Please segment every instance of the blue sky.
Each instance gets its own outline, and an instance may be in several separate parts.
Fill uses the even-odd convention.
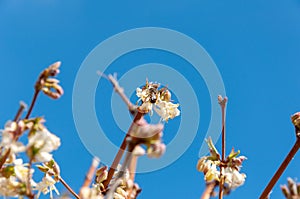
[[[0,82],[2,94],[0,106],[0,122],[3,126],[6,120],[12,119],[18,108],[19,100],[30,102],[36,77],[43,68],[58,60],[63,62],[59,78],[66,93],[59,101],[53,101],[41,95],[32,115],[45,115],[49,129],[61,137],[63,144],[55,154],[56,159],[60,164],[63,178],[77,191],[91,162],[92,157],[79,138],[72,115],[72,92],[76,75],[82,63],[87,56],[99,43],[116,34],[131,29],[145,27],[159,27],[171,29],[182,33],[192,38],[204,47],[219,69],[229,98],[227,114],[227,152],[233,146],[249,158],[244,164],[243,170],[247,175],[246,184],[233,192],[228,198],[239,198],[250,199],[257,198],[295,141],[294,131],[289,116],[300,109],[299,95],[300,83],[300,0],[236,1],[126,1],[114,1],[106,2],[77,0],[73,1],[41,0],[43,1],[3,0],[0,3],[0,46],[1,72]],[[199,198],[204,188],[203,174],[196,171],[195,166],[198,159],[198,153],[209,123],[211,102],[204,81],[198,76],[193,76],[192,69],[182,71],[190,81],[197,93],[201,114],[200,125],[195,138],[185,153],[171,165],[157,171],[138,175],[136,180],[143,189],[140,198],[180,198],[184,197]],[[147,50],[130,54],[115,61],[107,72],[116,72],[121,75],[134,66],[151,62],[166,64],[179,70],[184,63],[175,56],[162,52]],[[112,92],[111,86],[106,82],[97,90],[95,108],[99,119],[104,127],[115,129],[115,123],[110,115],[111,110],[106,104]],[[278,185],[286,183],[286,177],[299,178],[300,155],[297,154],[274,189],[271,198],[283,198]],[[164,141],[168,142],[174,138],[172,132],[178,127],[177,119],[166,124]],[[107,129],[106,134],[115,144],[119,143],[123,134],[119,135],[109,134]],[[129,64],[125,68],[121,68],[125,64]]]

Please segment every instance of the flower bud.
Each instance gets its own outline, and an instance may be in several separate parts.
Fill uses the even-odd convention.
[[[289,191],[286,185],[282,185],[284,186],[280,186],[282,192],[285,197],[288,198],[289,196]]]
[[[291,117],[292,122],[297,129],[300,129],[300,112],[298,112],[293,115]]]

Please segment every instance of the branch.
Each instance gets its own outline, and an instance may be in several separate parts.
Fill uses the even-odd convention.
[[[110,81],[114,88],[115,92],[119,94],[121,98],[127,106],[130,112],[134,115],[137,111],[137,107],[131,103],[127,96],[125,95],[124,90],[119,84],[117,80],[114,76],[110,74],[107,76],[99,71],[97,71],[97,74],[103,77],[104,77]]]
[[[226,113],[225,112],[226,104],[228,100],[227,97],[222,98],[221,96],[218,96],[218,101],[221,107],[222,111],[222,158],[221,162],[224,163],[225,159],[226,139],[225,120]],[[219,199],[222,199],[223,197],[223,186],[224,182],[222,174],[223,172],[223,166],[221,163],[220,168],[220,177],[219,194]]]
[[[85,180],[80,190],[80,196],[82,199],[82,191],[85,189],[83,188],[89,187],[90,183],[91,184],[95,171],[98,166],[100,162],[99,158],[95,157],[94,157],[91,165],[85,177]]]
[[[106,78],[110,81],[113,86],[116,93],[118,93],[127,106],[130,112],[135,115],[134,119],[128,131],[127,132],[126,136],[125,136],[121,145],[118,152],[115,157],[113,162],[108,172],[108,174],[107,178],[103,183],[105,189],[107,189],[108,186],[111,180],[120,161],[126,148],[127,143],[126,139],[130,136],[130,132],[131,132],[135,123],[142,119],[144,114],[140,112],[138,112],[136,106],[133,105],[125,94],[124,91],[124,90],[119,84],[115,77],[111,75],[106,76],[99,71],[97,71],[98,75],[100,75]]]
[[[80,198],[76,192],[65,182],[61,176],[57,177],[59,178],[59,180],[67,189],[76,199],[80,199]]]
[[[133,129],[136,123],[142,119],[144,114],[140,112],[138,112],[135,117],[125,137],[124,138],[122,143],[120,147],[108,172],[108,176],[106,180],[103,183],[105,189],[106,189],[110,182],[120,161],[122,157],[127,145],[127,141],[126,141]]]
[[[40,91],[41,90],[35,90],[32,101],[31,102],[30,108],[29,109],[25,117],[25,119],[28,119],[32,111],[37,99],[38,95]]]
[[[216,181],[213,181],[208,183],[207,182],[206,187],[201,197],[201,199],[210,199],[211,195],[212,195],[216,185]]]
[[[297,138],[297,139],[294,145],[282,163],[279,168],[276,172],[259,198],[260,199],[266,199],[274,186],[287,167],[288,165],[295,155],[300,147],[300,138]]]
[[[131,141],[132,140],[128,141],[128,139],[126,139],[126,142],[130,142],[130,143],[126,144],[128,145],[128,150],[125,157],[124,161],[118,174],[116,177],[116,181],[115,182],[111,187],[106,195],[104,199],[113,199],[113,194],[122,181],[123,176],[126,171],[126,169],[130,163],[132,158],[132,152],[135,146],[135,144],[131,143]]]

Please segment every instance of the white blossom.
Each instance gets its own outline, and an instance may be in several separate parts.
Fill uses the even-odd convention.
[[[224,173],[226,185],[227,183],[230,188],[234,189],[244,184],[246,176],[244,173],[241,173],[235,169],[228,167],[229,168],[225,168]]]
[[[161,116],[161,117],[164,121],[168,121],[170,119],[176,118],[175,117],[180,115],[180,112],[178,108],[179,106],[179,104],[173,104],[172,102],[168,102],[159,100],[154,108],[154,109],[159,116]]]
[[[0,194],[1,196],[10,197],[17,197],[19,195],[20,183],[21,182],[18,182],[14,176],[11,176],[7,178],[3,177],[0,177]]]
[[[91,187],[85,187],[81,189],[81,195],[82,199],[103,199],[103,195],[101,194],[97,188],[98,187],[94,185],[90,188]]]
[[[25,146],[20,142],[19,142],[14,139],[14,133],[17,131],[18,125],[16,122],[8,121],[5,125],[5,129],[3,130],[1,130],[1,139],[0,148],[7,150],[9,149],[11,150],[11,154],[19,153],[25,151]],[[22,125],[21,123],[20,125]]]
[[[60,138],[55,135],[51,133],[45,128],[43,129],[44,130],[38,131],[33,135],[29,137],[29,142],[27,146],[27,151],[31,157],[36,162],[46,162],[51,160],[52,158],[52,154],[50,154],[52,151],[58,149],[61,143]]]
[[[17,178],[22,182],[27,182],[29,170],[28,166],[27,168],[23,163],[23,160],[21,159],[16,159],[14,162],[15,166],[14,164],[14,172]],[[31,175],[33,174],[34,170],[35,169],[30,169],[30,176]],[[32,179],[32,184],[36,184],[33,181]]]
[[[53,194],[52,191],[54,190],[58,196],[59,194],[59,193],[56,187],[55,188],[56,181],[50,176],[46,174],[43,178],[41,182],[37,183],[36,187],[33,189],[38,190],[37,196],[35,197],[39,198],[40,194],[43,193],[45,195],[49,193],[50,193],[50,197],[51,199],[53,198]]]
[[[209,169],[206,173],[204,178],[206,182],[209,182],[215,180],[219,181],[220,172],[217,169],[215,164],[211,164],[210,168]]]

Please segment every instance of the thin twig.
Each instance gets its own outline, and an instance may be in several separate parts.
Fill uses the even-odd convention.
[[[67,189],[75,198],[76,196],[76,199],[80,199],[79,195],[65,182],[61,176],[57,177],[59,178],[59,180]]]
[[[108,174],[107,178],[103,183],[105,189],[107,189],[108,186],[111,180],[120,161],[126,148],[127,143],[126,140],[130,135],[130,131],[131,132],[134,125],[134,123],[138,122],[143,116],[144,114],[137,111],[136,107],[132,104],[126,95],[125,96],[124,90],[119,84],[115,77],[111,75],[106,76],[100,72],[98,71],[97,73],[102,76],[106,78],[110,81],[113,86],[116,93],[118,93],[127,106],[129,110],[132,114],[136,113],[136,114],[132,123],[125,137],[124,138],[122,143],[120,147],[108,172]]]
[[[288,165],[295,155],[300,147],[300,138],[297,138],[297,139],[294,145],[282,163],[279,168],[274,175],[268,184],[259,198],[260,199],[266,199],[274,186],[287,167]]]
[[[225,156],[226,152],[225,153],[226,145],[226,133],[225,122],[226,114],[225,110],[227,101],[227,97],[222,98],[221,96],[218,96],[218,100],[221,107],[222,113],[222,157],[221,161],[223,164],[225,160]],[[224,182],[223,177],[223,166],[221,163],[220,168],[220,176],[219,193],[219,199],[222,199],[223,197],[223,186]]]
[[[117,80],[114,76],[110,74],[107,76],[101,72],[99,71],[97,71],[97,74],[105,78],[110,81],[114,88],[115,92],[119,94],[121,98],[127,106],[129,110],[132,113],[130,114],[135,114],[137,110],[136,106],[132,104],[127,96],[125,95],[124,90],[119,84]]]
[[[105,199],[111,199],[113,198],[113,194],[119,185],[122,181],[122,179],[126,171],[126,169],[131,161],[133,154],[132,156],[132,152],[135,146],[136,145],[132,143],[126,139],[126,142],[130,142],[128,145],[128,152],[127,150],[126,155],[124,161],[118,174],[116,177],[116,181],[115,182],[111,187],[107,193],[105,197]]]
[[[15,116],[14,121],[17,122],[20,118],[23,112],[26,108],[26,104],[25,103],[21,101],[20,104],[20,106],[18,110],[16,115]]]
[[[143,119],[143,113],[139,112],[138,112],[135,117],[125,137],[124,138],[122,143],[120,147],[108,172],[108,174],[107,178],[103,183],[105,189],[106,189],[110,182],[120,161],[126,148],[127,144],[127,139],[130,135],[130,133],[134,127],[135,123],[137,123],[142,117]]]
[[[33,94],[33,99],[32,99],[30,107],[25,117],[25,119],[28,119],[31,113],[36,102],[36,100],[40,91],[40,90],[35,89],[34,96]]]
[[[135,107],[130,101],[124,93],[124,89],[121,87],[120,87],[118,82],[112,75],[108,75],[108,79],[112,84],[116,93],[118,93],[122,99],[128,107],[129,110],[131,111],[135,110]]]
[[[201,197],[201,199],[210,199],[211,196],[213,192],[216,185],[216,181],[211,181],[213,182],[206,183],[206,187]]]
[[[85,189],[83,188],[89,187],[89,186],[91,183],[92,182],[95,171],[97,168],[100,162],[99,158],[95,157],[94,157],[91,165],[85,177],[85,180],[80,190],[80,196],[82,196],[82,191]]]

